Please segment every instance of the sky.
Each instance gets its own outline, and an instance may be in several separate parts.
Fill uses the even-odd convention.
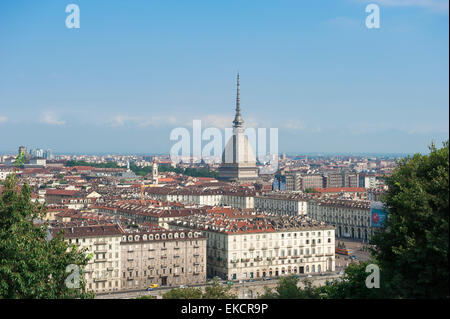
[[[7,0],[0,2],[0,152],[17,152],[18,146],[49,149],[56,153],[135,153],[144,154],[167,153],[175,142],[170,140],[170,132],[179,126],[192,130],[192,120],[202,120],[202,127],[231,128],[235,108],[236,74],[240,72],[242,116],[247,127],[278,128],[278,151],[290,154],[315,153],[407,153],[426,152],[431,141],[439,145],[449,137],[449,33],[448,0],[331,0],[309,1],[287,0],[231,0],[223,1],[201,0],[144,0],[122,1],[100,0]],[[380,28],[366,28],[366,5],[376,2],[380,9]],[[66,5],[77,4],[80,10],[80,28],[66,28]]]

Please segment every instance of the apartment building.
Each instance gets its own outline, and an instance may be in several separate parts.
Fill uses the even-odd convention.
[[[197,208],[192,208],[168,209],[167,207],[157,208],[151,207],[137,203],[136,201],[116,201],[96,205],[91,207],[93,211],[100,213],[128,219],[138,223],[150,222],[161,227],[167,228],[169,222],[177,218],[202,212]]]
[[[376,188],[377,183],[375,175],[364,174],[360,174],[359,177],[359,187],[363,187],[368,189],[371,188]]]
[[[185,204],[189,204],[213,206],[225,205],[243,209],[254,208],[254,197],[256,192],[253,190],[242,188],[231,189],[223,188],[192,188],[174,189],[166,187],[155,188],[147,188],[145,192],[149,198],[172,202],[179,202]]]
[[[344,185],[343,181],[343,177],[342,173],[338,172],[340,173],[328,173],[324,175],[324,187],[327,188],[334,188],[343,187]]]
[[[122,268],[121,277],[121,284],[122,290],[128,290],[145,289],[152,284],[158,284],[159,286],[176,287],[180,285],[197,284],[206,282],[206,238],[199,232],[190,230],[186,231],[181,230],[173,231],[168,231],[160,229],[146,232],[139,232],[123,234],[121,242],[121,262]]]
[[[290,274],[319,273],[335,270],[335,240],[334,227],[310,219],[304,216],[279,216],[264,214],[253,219],[241,220],[237,221],[224,218],[204,216],[193,216],[172,222],[169,227],[178,228],[189,228],[201,231],[207,239],[207,276],[218,276],[224,279],[235,280],[288,275]]]
[[[267,193],[259,196],[255,196],[254,201],[256,210],[263,212],[273,213],[281,215],[287,215],[291,216],[306,215],[307,213],[307,203],[310,197],[305,194],[299,194],[287,192],[281,193],[280,191],[275,193]]]
[[[81,249],[86,248],[88,253],[91,253],[93,257],[89,261],[84,270],[84,274],[86,282],[87,289],[96,293],[103,293],[116,291],[120,290],[120,273],[121,267],[120,263],[121,257],[120,243],[124,230],[118,225],[109,225],[74,226],[74,227],[57,226],[50,229],[50,235],[54,236],[62,230],[64,238],[70,245],[75,244]]]
[[[320,188],[324,187],[323,186],[323,176],[320,174],[313,174],[309,175],[303,175],[300,177],[301,181],[301,190],[303,191],[307,189]]]
[[[373,229],[371,226],[371,216],[370,201],[352,200],[313,200],[308,203],[307,210],[308,211],[307,215],[311,218],[318,221],[322,221],[335,227],[336,231],[336,237],[341,238],[349,238],[366,241],[370,240],[370,239],[373,234]]]

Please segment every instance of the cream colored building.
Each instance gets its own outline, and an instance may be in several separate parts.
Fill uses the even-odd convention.
[[[207,249],[207,276],[218,276],[224,279],[235,280],[288,275],[293,274],[311,274],[331,271],[335,271],[335,240],[334,227],[311,220],[307,217],[269,216],[264,217],[260,216],[253,220],[240,221],[214,218],[208,218],[208,216],[193,216],[175,221],[169,225],[174,228],[187,227],[201,231],[208,238]]]
[[[51,232],[53,236],[58,232],[63,230],[65,239],[70,245],[74,244],[81,248],[87,248],[87,253],[93,255],[84,270],[87,290],[93,291],[96,293],[101,293],[112,292],[120,290],[120,274],[121,266],[120,262],[121,258],[120,240],[124,232],[120,226],[116,225],[94,225],[92,226],[69,227],[63,228],[53,228]]]
[[[371,216],[370,201],[352,200],[313,200],[308,203],[308,216],[315,220],[322,221],[334,226],[336,229],[336,237],[341,238],[348,238],[366,241],[370,240],[370,239],[373,234],[373,229],[371,226]]]
[[[230,206],[234,208],[241,208],[243,209],[254,208],[254,200],[255,192],[251,191],[239,191],[219,189],[210,189],[206,190],[196,189],[166,189],[160,188],[158,189],[155,188],[151,189],[146,189],[145,193],[147,194],[149,198],[169,202],[179,202],[185,204],[203,205],[212,206]]]
[[[181,285],[199,284],[206,282],[206,238],[202,236],[200,232],[192,231],[179,231],[155,231],[123,234],[121,243],[122,259],[121,285],[123,290],[128,290],[145,289],[154,283],[160,286],[175,287]]]
[[[254,199],[254,208],[259,211],[278,214],[281,215],[298,216],[307,214],[307,210],[308,198],[302,194],[288,193],[270,193],[265,195],[256,196]]]

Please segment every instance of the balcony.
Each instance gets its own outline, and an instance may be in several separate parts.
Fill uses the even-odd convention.
[[[112,267],[107,267],[107,271],[112,271],[115,269]]]
[[[237,259],[233,259],[235,260],[230,260],[230,263],[237,263],[240,261]]]
[[[256,262],[259,262],[263,260],[263,258],[261,257],[256,257],[258,258],[254,258],[255,263]]]
[[[287,256],[280,256],[279,259],[287,259]]]
[[[94,253],[97,254],[103,253],[107,253],[107,250],[105,249],[101,249],[97,250],[94,250]]]
[[[96,259],[95,258],[94,263],[103,262],[107,262],[107,259]]]
[[[103,282],[108,280],[105,278],[94,278],[94,282]]]
[[[148,251],[155,251],[155,249],[153,248],[149,248]]]
[[[179,246],[175,246],[174,249],[175,250],[179,250],[181,248]]]
[[[243,263],[248,262],[250,261],[250,258],[244,258],[246,259],[241,259],[241,262],[245,262]]]
[[[267,257],[267,261],[270,261],[275,260],[275,257]]]
[[[263,250],[267,250],[268,248],[264,246],[265,247],[260,248]]]

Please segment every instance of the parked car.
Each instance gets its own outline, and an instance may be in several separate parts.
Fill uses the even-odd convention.
[[[311,278],[312,278],[312,274],[311,276],[310,274],[306,277]]]
[[[271,280],[271,278],[269,277],[264,277],[263,279],[264,281]]]
[[[155,289],[156,288],[158,288],[158,284],[152,284],[145,290],[150,291],[151,291]]]

